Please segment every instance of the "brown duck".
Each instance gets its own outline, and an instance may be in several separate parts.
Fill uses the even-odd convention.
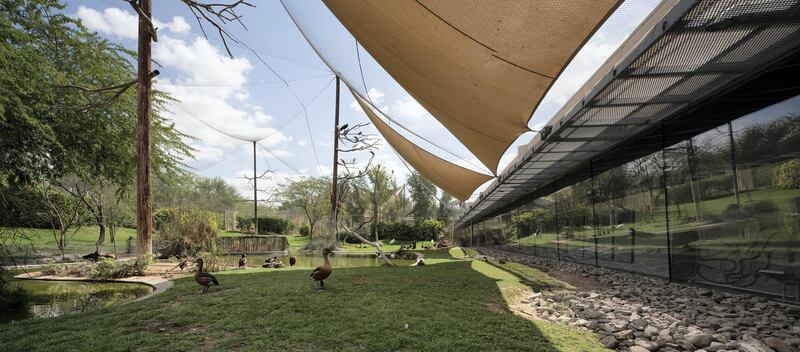
[[[297,260],[295,256],[290,256],[288,261],[290,266],[294,266],[295,265]]]
[[[206,293],[211,285],[219,285],[218,281],[212,274],[203,272],[203,259],[198,257],[196,261],[197,267],[195,274],[195,281],[203,287],[202,293]]]
[[[324,264],[314,269],[310,275],[312,279],[319,282],[320,289],[324,289],[324,284],[323,280],[324,280],[330,276],[332,271],[332,267],[329,261],[328,257],[332,252],[326,248],[322,250],[322,254],[324,259]]]
[[[239,268],[245,268],[247,263],[247,261],[246,254],[242,254],[241,258],[239,260],[238,265],[239,263]]]

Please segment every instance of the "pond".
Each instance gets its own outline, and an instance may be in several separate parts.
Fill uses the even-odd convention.
[[[351,255],[337,254],[329,257],[331,264],[334,268],[378,266],[385,264],[384,260],[380,259],[373,255]],[[324,263],[322,255],[315,255],[308,253],[295,253],[293,254],[297,259],[296,266],[314,268]],[[247,267],[260,267],[269,256],[270,259],[274,255],[260,254],[251,254],[247,256]],[[237,266],[240,255],[228,255],[225,260],[228,265]],[[394,264],[400,266],[405,266],[413,264],[415,260],[391,259]],[[288,267],[289,263],[289,255],[280,256],[276,254],[275,256]]]
[[[106,283],[82,282],[33,280],[14,280],[13,284],[19,284],[32,297],[28,305],[19,311],[0,313],[0,324],[3,324],[26,319],[55,317],[61,315],[94,310],[118,304],[127,303],[151,292],[152,288],[143,284],[127,283]]]

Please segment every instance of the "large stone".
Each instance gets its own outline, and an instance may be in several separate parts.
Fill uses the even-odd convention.
[[[795,352],[793,348],[787,344],[783,340],[773,337],[769,337],[764,339],[764,343],[769,347],[773,349],[778,352]]]
[[[774,350],[760,341],[756,338],[748,335],[744,335],[741,339],[738,344],[738,349],[743,352],[774,352]]]
[[[654,351],[658,349],[660,347],[656,343],[649,340],[648,340],[638,339],[640,340],[636,340],[635,345],[638,346],[642,347],[649,351]]]
[[[601,339],[601,343],[607,348],[614,348],[616,347],[618,342],[616,338],[611,335],[609,335]]]
[[[637,330],[642,331],[647,326],[648,322],[647,320],[639,318],[640,319],[634,319],[629,322],[630,327],[631,327]]]
[[[693,333],[684,336],[685,340],[691,343],[698,348],[702,348],[710,345],[713,339],[712,334],[702,333]]]
[[[606,317],[604,316],[606,315],[601,312],[596,310],[589,309],[584,311],[584,314],[587,318],[592,319],[600,319]]]
[[[630,347],[629,351],[632,352],[649,352],[651,351],[647,349],[637,345]]]

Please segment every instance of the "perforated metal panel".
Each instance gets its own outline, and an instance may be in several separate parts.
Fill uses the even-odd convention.
[[[708,0],[704,1],[665,1],[652,14],[621,47],[547,125],[553,128],[544,138],[537,136],[507,169],[478,199],[459,221],[459,226],[492,215],[525,197],[530,197],[558,180],[568,179],[574,182],[590,177],[587,164],[597,155],[606,154],[625,142],[652,132],[661,122],[676,118],[714,98],[746,84],[800,48],[800,0]],[[686,124],[683,134],[694,135],[703,132],[705,124]],[[643,139],[641,149],[658,149],[661,141]],[[616,162],[605,162],[603,167],[614,167],[632,159],[620,154]],[[628,147],[619,149],[619,153],[637,154],[637,150]]]

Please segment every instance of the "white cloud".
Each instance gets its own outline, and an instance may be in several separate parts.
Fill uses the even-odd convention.
[[[75,15],[88,29],[107,35],[125,39],[136,39],[138,34],[138,18],[131,12],[114,7],[107,8],[101,12],[84,6],[80,6]]]
[[[300,139],[297,143],[297,145],[303,147],[308,145],[305,139]]]
[[[388,107],[384,106],[381,106],[385,96],[385,93],[374,87],[369,89],[367,94],[370,100],[374,105],[379,107],[383,112],[388,112]],[[353,99],[349,107],[355,111],[361,111],[361,107],[355,99]]]
[[[177,78],[168,79],[164,78],[156,80],[156,86],[169,93],[178,101],[171,104],[169,108],[177,129],[198,138],[199,149],[206,151],[208,155],[201,156],[198,152],[198,160],[210,158],[219,154],[211,151],[218,150],[224,152],[245,149],[248,154],[252,154],[252,147],[241,140],[256,140],[263,139],[260,144],[270,147],[291,141],[292,138],[269,126],[274,118],[265,112],[261,106],[240,102],[249,98],[249,92],[244,85],[252,68],[251,63],[245,58],[238,57],[233,59],[223,54],[205,39],[198,37],[190,42],[164,35],[155,45],[153,51],[154,59],[177,75]]]
[[[410,97],[404,100],[398,100],[394,102],[389,110],[393,115],[401,118],[418,119],[425,117],[430,115],[426,109],[420,105],[417,101]]]
[[[138,36],[138,17],[135,13],[115,7],[110,7],[105,9],[101,12],[97,10],[83,6],[79,6],[78,10],[74,15],[90,30],[106,35],[122,39],[136,39]],[[157,19],[154,20],[154,25],[159,29],[164,29],[174,33],[184,34],[190,31],[191,27],[183,17],[176,16],[169,22],[162,22]]]
[[[174,16],[171,22],[167,23],[163,23],[155,19],[155,26],[159,29],[165,28],[174,33],[184,34],[188,33],[191,29],[191,27],[183,17],[179,16]]]

